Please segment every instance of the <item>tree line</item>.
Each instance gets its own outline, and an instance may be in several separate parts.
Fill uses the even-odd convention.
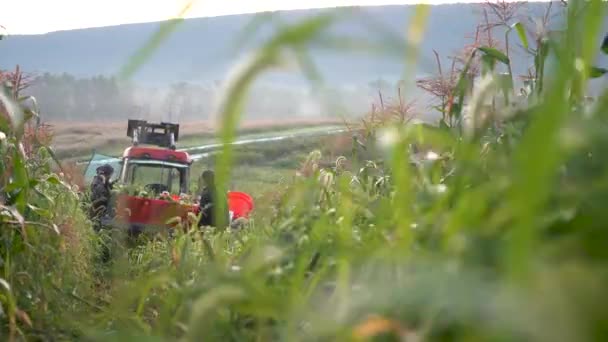
[[[202,84],[183,82],[157,86],[137,84],[121,80],[115,77],[102,75],[88,78],[79,78],[67,73],[59,74],[46,73],[31,77],[31,83],[25,92],[35,97],[42,111],[42,120],[55,122],[124,120],[129,117],[153,120],[181,121],[192,120],[206,120],[213,118],[223,85],[218,81]],[[391,81],[379,80],[366,84],[356,85],[315,87],[276,83],[259,84],[253,89],[245,110],[245,116],[249,119],[260,119],[294,117],[319,117],[360,115],[367,110],[371,99],[375,98],[380,90],[388,94],[395,89]]]

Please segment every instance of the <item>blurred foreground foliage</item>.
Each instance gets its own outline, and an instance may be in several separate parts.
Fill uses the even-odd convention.
[[[608,89],[590,104],[584,96],[590,76],[602,77],[594,63],[601,43],[596,41],[607,7],[600,1],[572,1],[564,9],[566,20],[562,31],[538,39],[531,83],[521,96],[515,96],[513,75],[499,70],[510,70],[508,52],[484,44],[471,49],[458,67],[458,76],[449,91],[441,94],[443,116],[438,126],[405,122],[404,115],[386,115],[384,105],[353,131],[352,149],[332,165],[322,164],[320,152],[312,152],[293,182],[277,193],[267,218],[251,222],[246,229],[180,233],[172,239],[157,238],[129,249],[117,249],[110,269],[95,262],[98,243],[79,205],[79,193],[53,172],[53,152],[41,144],[34,155],[24,153],[23,125],[36,116],[7,86],[1,96],[4,107],[1,166],[2,208],[0,297],[2,334],[11,339],[166,340],[413,340],[471,340],[598,341],[608,339],[608,259],[606,222],[608,197],[607,123]],[[233,139],[247,90],[258,74],[281,64],[286,54],[293,52],[309,76],[315,80],[315,66],[304,53],[308,44],[328,44],[323,31],[339,18],[319,16],[285,27],[238,70],[228,87],[222,113],[224,142]],[[225,187],[232,162],[232,150],[228,144],[218,159],[218,182]],[[518,23],[510,23],[524,46],[529,45]]]

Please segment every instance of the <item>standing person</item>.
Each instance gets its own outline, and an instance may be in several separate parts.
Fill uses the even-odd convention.
[[[101,218],[107,215],[110,203],[112,184],[110,180],[114,170],[112,166],[108,164],[106,164],[97,168],[97,173],[91,184],[91,206],[89,214],[91,220],[93,221],[95,230],[101,229]]]
[[[228,225],[229,221],[229,217],[227,205],[228,205],[226,197],[219,194],[216,188],[214,176],[214,172],[210,170],[207,170],[202,173],[201,178],[203,183],[203,187],[200,198],[201,217],[199,223],[199,227],[209,226],[213,227],[217,227],[218,224]],[[216,217],[216,207],[220,200],[224,203],[224,214],[222,215],[224,219],[220,222]]]

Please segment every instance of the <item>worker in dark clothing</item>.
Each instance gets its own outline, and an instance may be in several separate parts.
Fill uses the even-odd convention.
[[[214,172],[210,170],[205,170],[201,176],[203,183],[203,189],[200,196],[201,217],[199,223],[199,227],[209,226],[213,227],[217,227],[219,224],[228,226],[229,218],[226,196],[222,196],[217,190],[215,185]],[[224,203],[223,210],[223,220],[217,220],[216,217],[217,204],[220,200]]]
[[[109,214],[112,186],[111,177],[114,171],[111,165],[106,164],[97,168],[97,173],[94,178],[91,185],[91,205],[89,215],[93,223],[93,227],[96,232],[100,232],[103,226],[102,220]],[[106,243],[102,243],[100,256],[103,263],[109,262],[111,257],[110,246]]]
[[[92,182],[91,187],[91,206],[89,215],[94,224],[95,231],[101,229],[101,219],[108,214],[108,211],[110,204],[112,185],[110,179],[114,171],[111,165],[106,164],[97,168],[97,173]]]

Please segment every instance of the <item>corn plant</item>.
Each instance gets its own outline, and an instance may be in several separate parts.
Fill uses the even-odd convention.
[[[68,316],[56,313],[63,308],[69,308],[66,313],[90,308],[89,302],[80,296],[90,290],[87,285],[92,282],[90,261],[94,254],[94,241],[88,231],[90,227],[79,207],[79,199],[74,189],[55,171],[53,153],[40,138],[45,137],[44,128],[33,133],[31,121],[39,117],[36,112],[23,103],[30,98],[21,97],[19,93],[25,86],[18,68],[15,73],[3,73],[3,83],[0,90],[0,149],[2,153],[0,160],[0,224],[2,228],[0,235],[0,260],[2,264],[0,306],[2,314],[0,318],[3,324],[2,335],[12,341],[24,336],[24,327],[31,336],[64,335],[68,336],[72,334],[69,324],[60,321]]]

